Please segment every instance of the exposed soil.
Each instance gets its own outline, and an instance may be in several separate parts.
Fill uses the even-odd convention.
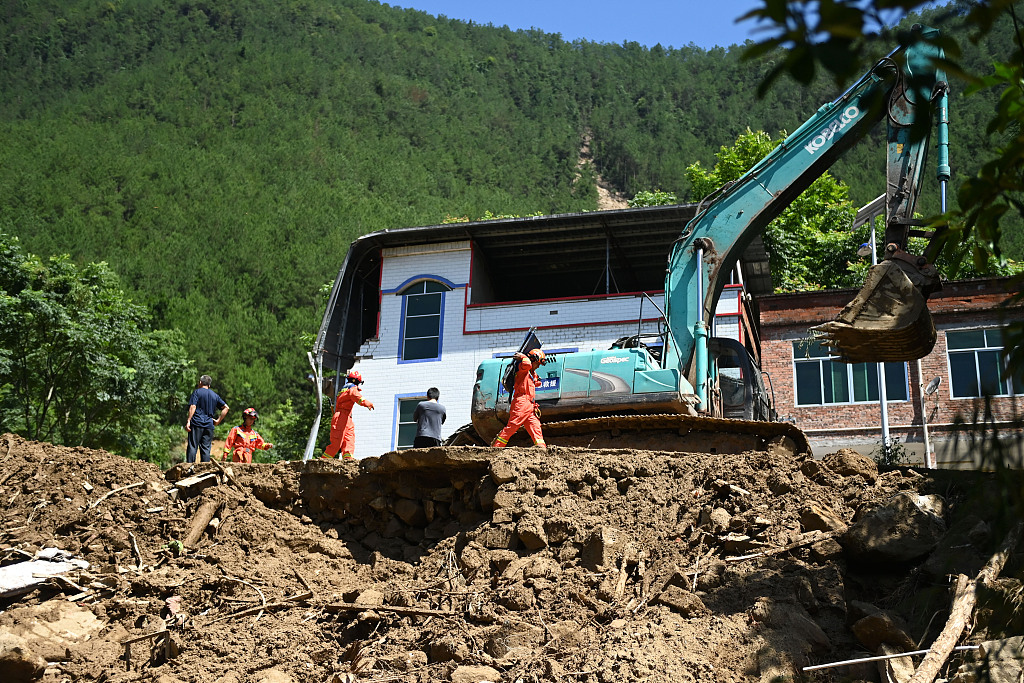
[[[1005,502],[1006,483],[994,474],[900,469],[878,472],[870,461],[843,452],[812,461],[780,451],[718,456],[629,450],[444,448],[403,452],[360,461],[234,465],[233,482],[220,475],[187,487],[187,477],[220,472],[214,465],[179,466],[168,471],[99,451],[30,442],[10,434],[0,437],[0,560],[7,567],[54,546],[91,565],[37,585],[28,592],[0,600],[0,680],[210,682],[357,681],[767,681],[779,675],[828,680],[880,680],[875,662],[801,675],[800,667],[872,654],[882,645],[851,625],[869,614],[884,614],[889,623],[879,640],[931,644],[945,621],[950,603],[948,574],[978,572],[1016,518]],[[941,496],[942,536],[935,548],[901,563],[885,561],[845,540],[844,530],[902,492]],[[1012,601],[1021,597],[1022,557],[1015,553],[978,607],[971,642],[1024,633],[1024,620]],[[190,547],[179,546],[203,509],[214,514]]]

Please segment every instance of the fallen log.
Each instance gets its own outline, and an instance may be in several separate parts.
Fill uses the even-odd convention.
[[[331,613],[335,613],[349,611],[361,612],[366,611],[380,611],[393,613],[404,616],[458,616],[457,612],[445,610],[438,610],[423,608],[403,607],[387,605],[362,605],[351,603],[335,603],[323,606],[324,611]]]
[[[312,592],[306,592],[287,597],[278,602],[264,604],[213,619],[207,624],[212,624],[229,618],[245,616],[251,614],[267,610],[293,606],[297,603],[309,600],[313,597]]]
[[[147,484],[143,481],[142,481],[125,486],[113,489],[99,498],[88,506],[90,510],[95,508],[103,501],[109,497],[119,492]]]
[[[963,632],[977,602],[977,590],[979,584],[988,585],[997,577],[1020,539],[1024,522],[1018,522],[1008,533],[1000,547],[981,570],[972,582],[964,574],[958,576],[951,612],[946,624],[908,683],[932,683],[945,663]]]
[[[756,553],[739,556],[728,557],[724,558],[726,562],[736,562],[764,556],[769,556],[792,550],[798,547],[836,536],[836,532],[829,532],[825,533],[818,531],[812,531],[806,534],[796,541],[785,546],[773,548]]]
[[[221,505],[221,501],[217,500],[208,500],[203,503],[193,516],[189,523],[185,537],[181,543],[187,548],[193,547],[198,541]]]

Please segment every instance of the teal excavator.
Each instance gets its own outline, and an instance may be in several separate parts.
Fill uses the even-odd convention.
[[[779,422],[755,358],[737,341],[709,336],[710,324],[726,281],[745,248],[791,202],[880,120],[886,122],[888,155],[884,259],[870,270],[864,287],[836,319],[814,329],[815,336],[847,362],[900,362],[927,356],[935,343],[935,331],[925,302],[928,295],[941,287],[933,261],[941,247],[941,235],[928,233],[912,218],[922,181],[922,167],[933,128],[937,130],[938,175],[944,200],[948,180],[947,83],[938,65],[942,51],[923,39],[907,47],[895,50],[834,101],[823,107],[742,177],[703,199],[669,254],[664,291],[663,328],[656,341],[634,338],[607,350],[562,354],[541,368],[536,400],[541,408],[544,433],[549,444],[711,452],[742,452],[785,443],[794,451],[810,451],[805,435],[791,423]],[[501,380],[511,359],[491,359],[479,365],[472,403],[472,424],[458,431],[448,443],[489,443],[508,419],[509,399]],[[920,256],[907,251],[910,236],[930,237],[928,250]],[[920,39],[935,35],[934,29],[915,27]]]

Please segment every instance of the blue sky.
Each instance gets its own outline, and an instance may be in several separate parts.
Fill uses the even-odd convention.
[[[388,3],[394,6],[413,8],[435,15],[444,15],[451,19],[471,20],[482,25],[508,26],[511,30],[536,28],[548,33],[559,33],[565,41],[583,39],[596,42],[615,43],[634,41],[649,48],[660,43],[663,47],[682,47],[692,43],[706,49],[741,44],[747,39],[763,39],[764,35],[756,33],[754,23],[750,21],[737,24],[736,19],[760,4],[757,0],[630,0],[626,2],[603,0],[399,0]]]

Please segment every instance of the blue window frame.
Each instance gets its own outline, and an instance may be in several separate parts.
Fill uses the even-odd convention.
[[[439,360],[441,356],[444,302],[444,293],[452,289],[446,285],[432,280],[424,280],[413,284],[403,290],[402,319],[400,334],[399,362],[417,362]]]
[[[879,398],[878,375],[875,363],[846,364],[833,357],[827,348],[816,342],[797,341],[793,343],[794,359],[796,406],[806,406],[850,403],[877,402]],[[886,394],[887,401],[908,401],[908,383],[905,363],[884,363],[884,370]]]
[[[947,349],[950,371],[951,394],[955,398],[972,398],[986,396],[1005,396],[1024,393],[1024,370],[1013,375],[1007,367],[1004,356],[1003,329],[985,329],[950,331],[946,333]]]
[[[413,417],[417,405],[426,399],[426,395],[407,396],[396,396],[397,408],[396,412],[395,441],[394,446],[395,450],[405,450],[413,447],[417,430],[417,424]]]

